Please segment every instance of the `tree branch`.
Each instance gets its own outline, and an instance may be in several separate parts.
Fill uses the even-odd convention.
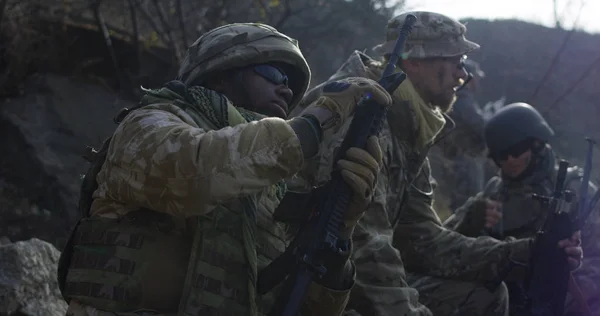
[[[132,36],[132,40],[134,48],[135,56],[135,63],[133,66],[135,75],[139,74],[140,69],[141,65],[141,52],[139,40],[139,30],[137,20],[136,7],[133,0],[128,0],[128,4],[130,11],[130,15],[132,26],[133,35]]]
[[[183,47],[186,48],[188,47],[188,42],[186,32],[184,17],[183,15],[182,0],[176,0],[176,9],[178,14],[179,26],[181,34]]]
[[[4,19],[4,16],[7,4],[8,4],[8,0],[2,0],[2,2],[0,2],[0,32],[2,29],[2,23]]]
[[[121,73],[118,61],[112,42],[109,31],[107,27],[104,19],[100,11],[100,6],[103,0],[96,0],[91,4],[91,8],[95,17],[97,25],[103,36],[105,41],[106,46],[112,62],[119,88],[122,92],[126,86]]]
[[[155,7],[159,20],[161,23],[166,34],[168,41],[168,43],[171,47],[172,48],[177,61],[181,60],[181,56],[180,51],[177,44],[174,40],[171,27],[167,21],[160,6],[158,2],[158,0],[153,0],[153,3]]]

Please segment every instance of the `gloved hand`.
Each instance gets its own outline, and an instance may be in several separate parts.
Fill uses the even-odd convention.
[[[468,202],[468,204],[463,206],[467,209],[463,210],[457,210],[457,213],[464,212],[464,216],[456,225],[453,229],[457,232],[469,237],[475,237],[480,236],[486,222],[486,213],[487,203],[485,199],[477,195],[473,200]]]
[[[319,99],[304,110],[303,115],[310,114],[315,115],[320,122],[323,129],[337,128],[343,124],[354,111],[358,102],[364,95],[368,94],[378,103],[385,106],[389,106],[392,102],[392,98],[388,92],[375,81],[370,79],[359,77],[350,77],[341,80],[335,81],[325,85],[322,90],[322,94]],[[318,111],[323,109],[330,113],[329,117],[325,117]]]
[[[341,170],[341,175],[345,182],[350,186],[353,191],[353,197],[349,204],[349,208],[346,212],[339,238],[347,240],[351,238],[354,228],[366,210],[372,199],[377,179],[382,163],[382,151],[379,142],[378,137],[372,136],[368,139],[366,150],[359,148],[353,147],[347,150],[344,158],[338,161],[338,165]]]

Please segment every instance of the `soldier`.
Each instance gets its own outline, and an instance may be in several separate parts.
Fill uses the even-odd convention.
[[[432,206],[433,184],[427,154],[446,123],[444,112],[449,110],[455,98],[455,91],[466,76],[463,66],[463,55],[480,47],[465,38],[466,27],[457,21],[438,13],[419,11],[410,13],[416,15],[418,20],[406,44],[403,60],[399,65],[408,77],[393,95],[393,104],[389,109],[379,140],[384,154],[383,169],[379,175],[374,201],[357,226],[353,237],[354,245],[353,257],[356,263],[357,279],[348,305],[353,315],[505,315],[508,309],[507,290],[504,284],[492,293],[483,286],[484,282],[492,279],[511,261],[528,262],[533,239],[500,241],[487,237],[469,238],[443,227]],[[383,64],[356,50],[329,81],[355,76],[378,79],[383,71]],[[388,23],[386,42],[375,47],[375,51],[385,56],[390,54],[407,13],[391,19]],[[322,151],[321,160],[320,181],[327,181],[332,160],[332,154],[339,145],[348,123],[331,140],[323,143],[330,151]],[[572,239],[563,240],[560,245],[571,255],[569,262],[573,268],[579,265],[582,252],[578,244],[579,236],[575,233]],[[325,83],[316,87],[307,94],[301,105],[310,104],[320,95]],[[522,277],[518,270],[510,278]],[[293,113],[300,113],[301,109],[296,109]]]
[[[106,142],[106,157],[91,167],[97,171],[87,175],[87,181],[98,179],[95,192],[84,182],[81,207],[86,216],[79,223],[61,259],[59,276],[62,292],[69,304],[67,315],[263,315],[273,302],[272,294],[256,298],[256,272],[285,250],[286,225],[272,221],[273,212],[286,190],[282,180],[299,172],[305,160],[316,154],[322,134],[338,128],[354,109],[355,101],[367,92],[383,105],[391,104],[391,96],[373,80],[353,78],[336,82],[337,92],[308,107],[301,117],[285,121],[286,111],[301,99],[309,84],[310,70],[295,40],[264,24],[241,23],[222,26],[206,33],[190,46],[179,72],[179,78],[156,90],[146,90],[138,108],[126,112],[111,139]],[[327,256],[324,263],[330,272],[310,287],[301,315],[341,315],[354,281],[354,267],[348,253]],[[344,178],[356,193],[348,211],[351,220],[359,218],[367,207],[381,159],[377,138],[369,139],[368,150],[351,148],[340,163]],[[347,221],[342,230],[342,239],[350,239],[355,222]]]
[[[455,121],[455,129],[445,137],[439,140],[432,150],[429,157],[431,164],[433,176],[438,180],[443,179],[440,183],[439,190],[447,193],[450,200],[449,209],[454,210],[463,204],[470,197],[481,191],[484,185],[485,142],[483,136],[484,120],[476,96],[480,86],[480,82],[485,76],[478,63],[470,59],[466,59],[464,66],[467,71],[472,74],[472,79],[460,90],[456,92],[457,99],[448,115]]]
[[[548,124],[535,108],[525,103],[514,103],[504,107],[487,122],[485,128],[485,137],[490,157],[500,169],[499,175],[491,179],[484,190],[473,197],[445,222],[445,226],[468,236],[490,235],[500,240],[506,237],[523,238],[533,237],[541,228],[547,217],[546,207],[538,200],[531,198],[531,194],[548,195],[552,194],[558,165],[555,160],[555,154],[549,143],[554,133]],[[582,231],[583,249],[586,255],[583,260],[581,268],[573,273],[578,286],[585,297],[581,300],[578,287],[571,287],[572,294],[567,297],[567,315],[577,315],[584,308],[581,304],[590,305],[596,313],[600,311],[598,300],[600,293],[600,274],[597,270],[600,265],[600,247],[596,241],[600,236],[600,217],[597,210],[590,215]],[[519,284],[509,283],[511,315],[516,315],[522,302],[520,292],[522,288]],[[574,192],[578,192],[581,181],[581,169],[573,166],[567,173],[566,186]],[[590,196],[598,189],[590,183]],[[577,207],[577,203],[572,203],[573,211]]]

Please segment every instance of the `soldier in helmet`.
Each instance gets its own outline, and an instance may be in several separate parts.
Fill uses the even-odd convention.
[[[500,169],[498,175],[489,180],[484,190],[471,198],[445,221],[444,225],[465,235],[473,237],[487,235],[500,239],[533,237],[541,228],[547,217],[546,206],[538,200],[532,198],[530,194],[551,195],[554,189],[557,166],[554,152],[549,143],[555,133],[536,109],[525,103],[513,103],[502,108],[485,124],[485,138],[490,157]],[[574,272],[577,287],[571,287],[571,294],[567,299],[567,315],[576,315],[585,308],[590,307],[600,312],[597,300],[600,294],[600,270],[600,248],[596,241],[600,236],[600,215],[593,211],[582,231],[583,249],[586,255],[580,269]],[[523,287],[517,282],[508,282],[511,315],[517,315],[523,303],[522,296]],[[567,188],[576,193],[579,189],[582,175],[580,167],[569,167],[565,184]],[[590,197],[597,189],[594,184],[590,183]],[[572,212],[577,207],[577,203],[572,203]],[[583,293],[583,297],[579,297],[579,292]]]
[[[527,262],[533,239],[499,241],[488,237],[474,239],[444,228],[432,206],[434,189],[427,154],[438,138],[445,134],[446,114],[455,100],[455,92],[467,75],[464,69],[464,55],[478,48],[477,44],[465,38],[466,26],[451,18],[435,12],[417,11],[405,13],[391,19],[388,23],[386,42],[374,48],[375,52],[384,56],[384,62],[392,50],[401,27],[408,13],[416,15],[417,21],[406,43],[404,58],[398,65],[409,76],[393,94],[393,103],[390,107],[379,139],[384,158],[382,171],[379,175],[373,203],[355,228],[353,257],[356,263],[357,279],[348,306],[350,315],[504,315],[508,309],[507,289],[504,284],[492,293],[483,286],[484,282],[492,279],[511,261]],[[377,80],[383,71],[384,63],[356,50],[329,80],[358,76]],[[333,153],[341,141],[348,124],[323,145],[332,150],[322,151],[319,172],[321,182],[328,179]],[[569,260],[573,268],[579,265],[581,248],[577,247],[578,234],[560,244],[574,257]],[[314,88],[303,100],[301,106],[312,103],[320,94],[325,83]]]
[[[94,163],[85,178],[80,206],[84,217],[78,224],[61,258],[59,280],[63,295],[69,303],[67,315],[264,315],[273,303],[273,293],[258,297],[256,292],[257,272],[285,250],[286,244],[286,225],[273,221],[273,212],[287,190],[283,180],[301,172],[304,162],[317,154],[322,135],[336,129],[347,120],[355,105],[354,101],[367,92],[383,105],[391,104],[391,97],[374,81],[362,78],[350,78],[336,82],[337,92],[321,98],[296,118],[285,120],[288,109],[298,102],[309,85],[310,70],[295,40],[264,24],[241,23],[222,26],[206,33],[190,46],[180,69],[179,78],[156,90],[146,90],[138,108],[126,111],[111,139],[105,143],[105,158]],[[301,315],[341,315],[354,282],[354,266],[349,257],[350,242],[347,253],[326,255],[323,259],[328,271],[324,277],[311,285]],[[349,241],[355,223],[368,206],[381,158],[377,138],[369,139],[367,149],[351,148],[339,163],[343,176],[355,193],[340,237]],[[87,181],[94,181],[96,190],[88,190]]]
[[[485,183],[484,179],[485,143],[483,135],[484,120],[476,97],[480,84],[485,75],[478,63],[470,59],[466,59],[464,64],[466,71],[470,73],[472,77],[461,90],[457,91],[457,98],[449,115],[455,123],[455,129],[445,137],[441,139],[432,149],[431,162],[433,175],[444,179],[439,189],[448,193],[450,210],[454,210],[463,204],[471,196],[481,191]],[[433,159],[435,154],[438,159]]]

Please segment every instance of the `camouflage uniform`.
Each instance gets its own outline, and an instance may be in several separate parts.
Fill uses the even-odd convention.
[[[553,151],[548,145],[535,159],[530,173],[522,179],[512,180],[499,175],[489,180],[484,190],[471,198],[462,206],[444,223],[446,227],[474,237],[488,234],[500,239],[506,236],[521,238],[533,237],[542,226],[546,218],[546,209],[541,202],[530,197],[532,193],[548,196],[554,189],[554,182],[558,165]],[[596,243],[600,235],[600,215],[596,209],[590,215],[582,231],[582,244],[585,255],[581,267],[572,273],[590,309],[595,313],[600,312],[600,260],[600,244]],[[485,211],[485,203],[479,202],[486,198],[502,202],[501,210],[503,214],[502,221],[490,230],[483,230],[483,215]],[[566,186],[574,192],[578,192],[581,181],[581,168],[571,167],[568,171],[566,182]],[[565,315],[571,316],[580,315],[581,308],[570,291],[567,297]],[[517,285],[511,285],[511,310],[518,308],[519,302]],[[590,196],[596,191],[596,187],[591,183]],[[576,203],[571,203],[572,210],[576,209]]]
[[[157,90],[147,90],[138,108],[126,115],[108,142],[106,156],[98,165],[97,186],[89,206],[81,210],[90,214],[80,221],[61,259],[59,276],[62,293],[70,302],[67,315],[263,315],[273,302],[273,295],[256,296],[256,273],[284,251],[286,243],[286,225],[273,221],[272,216],[285,191],[282,180],[299,172],[304,160],[299,140],[287,121],[277,118],[268,118],[232,105],[223,94],[186,82],[174,81]],[[294,92],[294,105],[308,88],[310,70],[295,41],[270,27],[258,24],[231,24],[209,31],[190,47],[181,70],[192,69],[192,78],[206,78],[225,67],[233,68],[268,62],[281,62],[297,72],[290,79],[290,87]],[[301,315],[341,315],[351,290],[334,290],[312,282]]]
[[[432,149],[430,157],[433,175],[437,180],[444,179],[440,183],[438,190],[448,194],[450,201],[449,206],[452,211],[465,203],[467,199],[482,190],[485,183],[483,164],[486,158],[484,154],[486,149],[483,134],[484,119],[476,99],[475,91],[468,85],[456,93],[457,98],[449,115],[455,122],[455,129],[445,137],[441,139]],[[480,80],[484,75],[477,62],[467,59],[464,66],[473,76],[473,80]]]
[[[483,282],[491,279],[511,260],[527,262],[533,240],[499,241],[489,237],[469,238],[444,228],[432,206],[434,185],[426,156],[441,128],[432,124],[441,114],[423,101],[409,80],[405,80],[393,96],[394,103],[390,108],[379,140],[384,154],[384,166],[378,178],[376,195],[371,207],[357,226],[353,238],[355,250],[353,256],[357,268],[356,284],[352,291],[348,315],[505,315],[508,308],[506,287],[502,285],[493,294],[483,287]],[[412,12],[418,19],[404,51],[411,58],[439,57],[461,55],[480,47],[464,38],[465,26],[445,16],[430,12]],[[355,51],[330,80],[353,76],[378,79],[382,71],[382,65],[361,52]],[[390,52],[406,15],[402,14],[388,22],[387,42],[376,47],[375,51],[383,55]],[[328,178],[332,158],[330,154],[322,156],[320,173],[323,182]],[[300,113],[302,105],[308,104],[320,94],[322,84],[311,90],[294,113]],[[340,133],[324,146],[331,148],[339,147],[344,128]],[[514,270],[510,278],[522,277],[519,270]]]

